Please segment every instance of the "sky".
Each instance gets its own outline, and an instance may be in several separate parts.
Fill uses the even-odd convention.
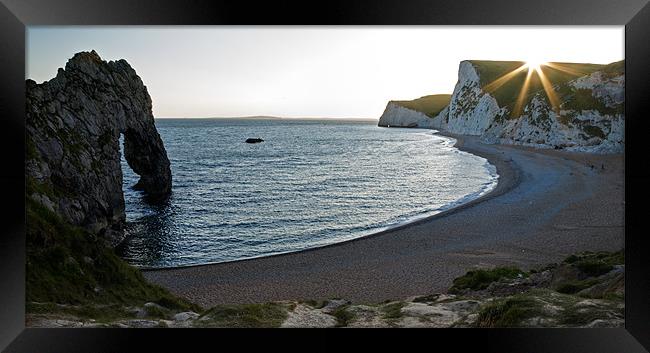
[[[429,26],[381,27],[365,26],[304,27],[252,26],[147,27],[139,26],[64,26],[29,26],[27,30],[26,77],[41,82],[51,79],[75,52],[95,50],[105,60],[126,59],[142,79],[152,97],[154,116],[158,118],[173,117],[234,117],[251,116],[359,118],[379,118],[389,100],[405,100],[431,94],[452,93],[457,79],[459,61],[465,60],[497,60],[579,62],[604,64],[624,59],[624,26],[523,27]]]

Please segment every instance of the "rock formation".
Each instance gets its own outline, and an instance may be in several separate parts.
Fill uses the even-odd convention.
[[[384,112],[380,118],[378,125],[384,127],[409,127],[428,128],[432,128],[433,119],[421,112],[407,108],[392,101],[388,103],[388,104]]]
[[[495,98],[481,90],[480,76],[470,61],[462,61],[459,66],[458,80],[453,92],[451,100],[447,112],[447,116],[441,114],[435,118],[434,127],[443,127],[443,118],[445,130],[460,134],[479,135],[485,131],[495,116],[504,113],[504,109],[500,108]]]
[[[464,61],[460,63],[459,76],[448,111],[434,118],[433,128],[444,130],[457,134],[480,135],[483,141],[489,143],[519,144],[544,148],[555,148],[576,151],[604,153],[615,153],[624,151],[624,86],[625,80],[622,62],[614,63],[590,74],[562,82],[553,84],[553,92],[560,102],[557,110],[552,106],[544,90],[537,91],[523,108],[520,115],[511,117],[512,108],[505,105],[500,106],[495,97],[483,89],[476,64],[471,61]]]
[[[429,118],[421,112],[390,103],[380,119],[379,126],[406,126],[415,122],[420,127],[432,128],[457,134],[478,135],[486,143],[514,144],[588,152],[605,153],[618,153],[624,151],[624,62],[618,62],[607,65],[569,64],[589,68],[586,75],[565,75],[559,81],[551,81],[554,96],[558,99],[557,107],[552,106],[546,92],[542,89],[532,92],[518,114],[513,113],[513,104],[522,82],[508,88],[511,92],[510,97],[502,91],[487,90],[486,86],[508,71],[498,73],[492,72],[493,68],[510,68],[521,66],[522,62],[500,62],[462,61],[459,66],[458,80],[448,106],[433,118]],[[526,76],[526,71],[521,71],[520,75]],[[488,75],[495,76],[486,80]]]
[[[59,69],[55,78],[41,84],[27,79],[26,120],[26,168],[27,196],[53,211],[72,224],[82,227],[116,245],[124,239],[125,208],[122,184],[121,158],[119,144],[120,135],[124,136],[124,153],[129,166],[141,177],[135,187],[144,191],[150,201],[157,202],[167,197],[171,191],[171,178],[170,163],[154,122],[151,97],[139,76],[125,60],[107,62],[102,60],[96,51],[76,53],[67,63],[64,69]]]

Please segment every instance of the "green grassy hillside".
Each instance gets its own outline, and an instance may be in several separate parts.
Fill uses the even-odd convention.
[[[432,118],[439,114],[446,106],[448,106],[451,99],[451,94],[438,94],[436,95],[429,95],[418,98],[413,100],[407,101],[391,101],[402,106],[406,108],[421,112]]]
[[[474,66],[479,74],[481,87],[495,97],[500,107],[506,107],[512,111],[525,83],[528,72],[527,68],[520,69],[526,62],[518,61],[489,61],[471,60],[472,65]],[[592,64],[584,63],[565,63],[555,62],[541,66],[541,71],[548,79],[552,85],[565,83],[581,76],[587,75],[599,70],[606,69],[609,65]],[[543,89],[542,82],[537,72],[533,72],[530,78],[530,82],[527,89],[524,93],[523,107],[527,104],[535,93]],[[621,62],[611,64],[610,70],[615,71],[620,69]]]
[[[118,257],[113,249],[104,244],[102,240],[82,229],[66,222],[58,215],[28,196],[35,190],[43,190],[48,189],[27,177],[26,214],[26,302],[30,302],[80,305],[97,304],[139,305],[149,302],[154,302],[168,308],[182,310],[201,310],[198,306],[171,294],[167,290],[147,282],[139,271]]]
[[[625,73],[625,62],[626,61],[622,60],[620,61],[611,63],[605,66],[602,70],[605,74],[612,76],[620,75]]]

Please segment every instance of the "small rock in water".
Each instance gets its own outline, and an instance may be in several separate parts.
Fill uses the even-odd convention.
[[[249,138],[244,142],[249,143],[260,143],[264,141],[263,139],[259,138]]]

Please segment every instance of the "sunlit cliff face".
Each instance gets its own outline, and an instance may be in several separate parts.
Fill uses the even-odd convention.
[[[511,113],[514,117],[519,116],[522,112],[526,98],[530,93],[531,83],[534,82],[533,87],[539,85],[540,83],[554,111],[559,114],[560,102],[558,97],[553,87],[554,83],[548,78],[548,72],[553,71],[560,71],[577,77],[585,75],[585,72],[581,72],[570,66],[560,63],[547,61],[537,58],[531,58],[515,69],[505,74],[486,85],[483,89],[487,92],[492,92],[496,90],[512,79],[519,76],[525,71],[526,77],[521,86],[518,96]]]

